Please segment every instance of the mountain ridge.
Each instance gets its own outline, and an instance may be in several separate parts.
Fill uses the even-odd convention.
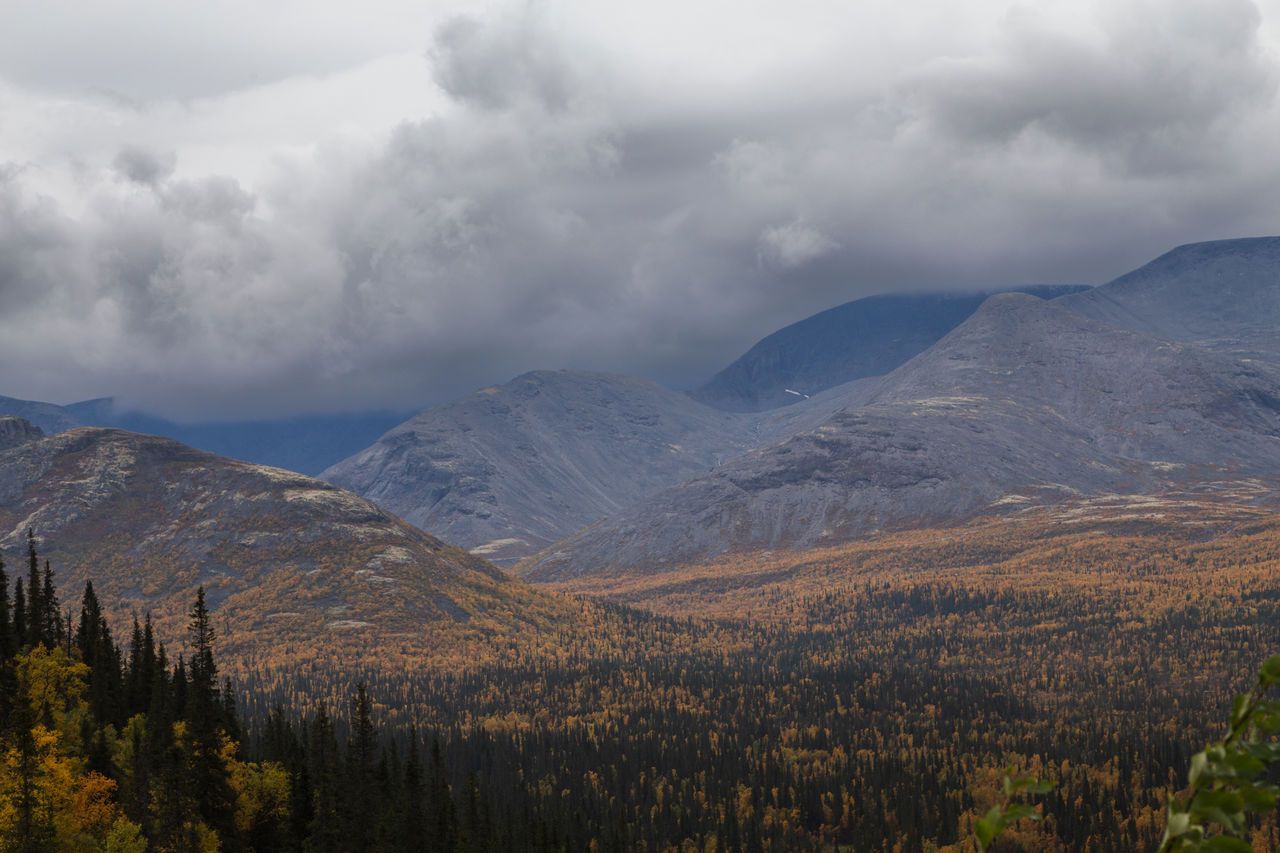
[[[1092,290],[1062,297],[1056,301],[1078,313],[1131,330],[1196,345],[1239,358],[1253,358],[1280,366],[1280,337],[1277,333],[1277,320],[1280,316],[1280,237],[1269,236],[1191,243],[1176,247],[1136,269]]]
[[[162,417],[120,408],[111,397],[96,398],[64,405],[0,396],[0,414],[25,418],[51,434],[79,427],[116,428],[138,433],[163,436],[223,456],[314,475],[330,465],[358,451],[404,420],[406,414],[395,412],[371,412],[304,415],[283,419],[179,423]]]
[[[1005,292],[1024,292],[1047,300],[1086,290],[1086,285],[1030,285],[1018,288],[961,292],[928,292],[869,296],[830,308],[768,334],[702,386],[689,393],[696,399],[727,411],[758,412],[794,404],[801,399],[848,382],[887,374],[941,339],[976,311],[989,296]]]
[[[451,648],[466,638],[511,637],[561,618],[568,608],[514,580],[493,565],[405,523],[356,495],[298,473],[223,458],[164,438],[102,428],[78,428],[0,450],[0,546],[11,555],[23,549],[27,529],[36,530],[42,554],[56,565],[63,600],[74,600],[85,580],[92,579],[103,599],[118,602],[117,615],[148,610],[179,620],[197,586],[204,586],[220,625],[224,625],[228,654],[240,662],[288,645],[300,654],[326,649],[378,647],[392,640],[422,650]],[[162,626],[181,637],[181,624]]]
[[[684,563],[735,550],[810,546],[849,539],[875,531],[969,517],[1002,500],[1020,505],[1098,491],[1142,491],[1204,477],[1280,475],[1280,377],[1265,367],[1239,363],[1221,355],[1119,329],[1030,296],[1007,294],[989,298],[980,310],[936,344],[883,379],[865,405],[835,413],[822,426],[765,449],[754,451],[584,530],[521,564],[520,573],[535,581],[553,580],[588,572]]]

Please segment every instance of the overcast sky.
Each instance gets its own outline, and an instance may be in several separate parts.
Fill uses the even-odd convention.
[[[636,373],[680,388],[696,384],[767,332],[837,303],[879,292],[1109,279],[1184,241],[1280,233],[1280,0],[1116,0],[1018,3],[945,0],[698,0],[491,2],[263,0],[9,0],[0,16],[0,394],[61,402],[109,394],[172,417],[241,416],[431,404],[540,366]]]

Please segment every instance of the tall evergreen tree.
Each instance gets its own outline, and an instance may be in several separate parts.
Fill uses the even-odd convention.
[[[309,739],[310,774],[313,793],[312,822],[310,826],[310,848],[313,853],[342,853],[347,849],[344,844],[341,813],[339,804],[342,800],[338,747],[332,722],[322,706],[317,712],[311,726],[311,735]]]
[[[11,661],[16,652],[17,644],[11,619],[7,573],[5,572],[3,560],[0,558],[0,734],[6,732],[16,690]]]
[[[29,528],[27,536],[28,555],[28,575],[26,589],[26,631],[25,644],[32,647],[43,642],[43,630],[45,626],[44,604],[41,600],[41,592],[43,584],[35,541],[34,528]]]
[[[29,638],[27,628],[27,606],[23,580],[18,578],[15,585],[13,605],[13,615],[12,620],[15,651],[27,645]]]
[[[45,560],[41,586],[42,590],[40,597],[43,621],[40,627],[41,641],[50,648],[60,645],[64,635],[63,622],[58,599],[53,580],[53,573],[49,561]]]
[[[4,665],[16,651],[16,643],[14,642],[9,595],[9,581],[4,562],[0,558],[0,666]]]
[[[351,701],[351,730],[348,741],[347,772],[347,786],[345,832],[351,850],[357,853],[365,853],[372,848],[372,827],[376,793],[374,765],[378,750],[377,736],[372,719],[371,704],[365,684],[360,683]]]
[[[424,853],[427,849],[427,825],[424,810],[425,803],[424,772],[421,760],[419,745],[419,736],[416,725],[412,725],[409,734],[408,752],[404,773],[404,811],[401,850],[405,853]]]
[[[234,814],[235,802],[228,771],[222,756],[222,727],[220,721],[224,711],[219,694],[213,650],[215,635],[206,604],[205,591],[201,585],[189,614],[188,632],[191,650],[189,691],[186,702],[186,713],[191,754],[191,787],[194,798],[200,803],[201,813],[208,825],[225,838],[234,833]]]

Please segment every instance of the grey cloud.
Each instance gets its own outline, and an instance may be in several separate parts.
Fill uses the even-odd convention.
[[[761,261],[787,269],[800,267],[838,249],[838,244],[827,235],[799,219],[784,224],[767,227],[761,234],[759,240]]]
[[[991,286],[1046,279],[1100,281],[1183,241],[1280,231],[1280,167],[1252,149],[1280,131],[1272,82],[1276,64],[1259,47],[1253,6],[1178,0],[1142,35],[1142,6],[1106,4],[1090,36],[1058,36],[1029,21],[1014,21],[995,48],[910,68],[877,100],[826,79],[775,104],[752,85],[717,89],[701,110],[642,103],[623,68],[603,72],[527,8],[495,21],[454,21],[441,30],[432,53],[437,82],[454,101],[430,120],[405,123],[375,148],[336,148],[294,158],[261,184],[150,167],[143,153],[119,160],[73,210],[43,197],[31,173],[14,169],[0,184],[0,357],[12,379],[0,393],[64,400],[112,392],[169,415],[212,416],[430,404],[538,366],[621,370],[688,387],[708,376],[764,333],[838,302],[892,289]]]
[[[526,100],[556,111],[566,109],[579,83],[564,54],[548,36],[538,5],[528,5],[518,14],[494,26],[466,16],[457,17],[438,28],[430,54],[438,84],[453,97],[491,109],[507,108]]]
[[[113,167],[124,178],[135,183],[153,186],[168,178],[173,172],[176,166],[176,156],[172,151],[161,154],[139,146],[126,146],[119,151],[113,161]]]
[[[1112,167],[1139,174],[1200,168],[1213,157],[1212,144],[1244,110],[1275,97],[1276,66],[1257,40],[1261,19],[1257,6],[1247,0],[1178,0],[1167,3],[1120,3],[1103,5],[1099,15],[1100,37],[1055,31],[1027,14],[1011,14],[997,52],[981,56],[944,58],[917,72],[903,87],[907,109],[939,130],[977,144],[1012,144],[1020,135],[1039,134],[1105,157]]]

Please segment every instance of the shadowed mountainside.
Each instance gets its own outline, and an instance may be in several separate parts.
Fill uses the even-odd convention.
[[[1273,371],[1193,347],[1138,335],[1075,314],[1060,305],[1019,294],[997,295],[934,347],[884,378],[864,406],[838,412],[816,429],[729,462],[714,471],[657,494],[634,508],[586,529],[521,565],[530,580],[556,580],[594,572],[678,565],[734,550],[784,547],[803,548],[849,540],[876,531],[960,519],[1001,506],[1017,506],[1102,491],[1145,492],[1188,481],[1280,475],[1280,377]]]
[[[661,488],[701,472],[746,449],[753,438],[750,422],[715,410],[647,381],[621,376],[563,371],[539,371],[525,374],[504,385],[483,389],[453,404],[430,409],[394,429],[369,448],[323,472],[323,478],[358,493],[424,529],[498,559],[532,552]]]
[[[885,375],[934,344],[975,312],[986,298],[1002,290],[971,293],[888,294],[864,298],[823,311],[768,335],[692,394],[698,400],[729,411],[754,412],[796,404],[806,397],[851,381]],[[1088,289],[1085,285],[1040,285],[1015,289],[1047,300]]]
[[[1190,343],[1240,358],[1252,358],[1280,365],[1280,237],[1263,237],[1195,243],[1178,247],[1134,271],[1090,291],[1062,297],[1058,302],[1078,313],[1133,331]]]

